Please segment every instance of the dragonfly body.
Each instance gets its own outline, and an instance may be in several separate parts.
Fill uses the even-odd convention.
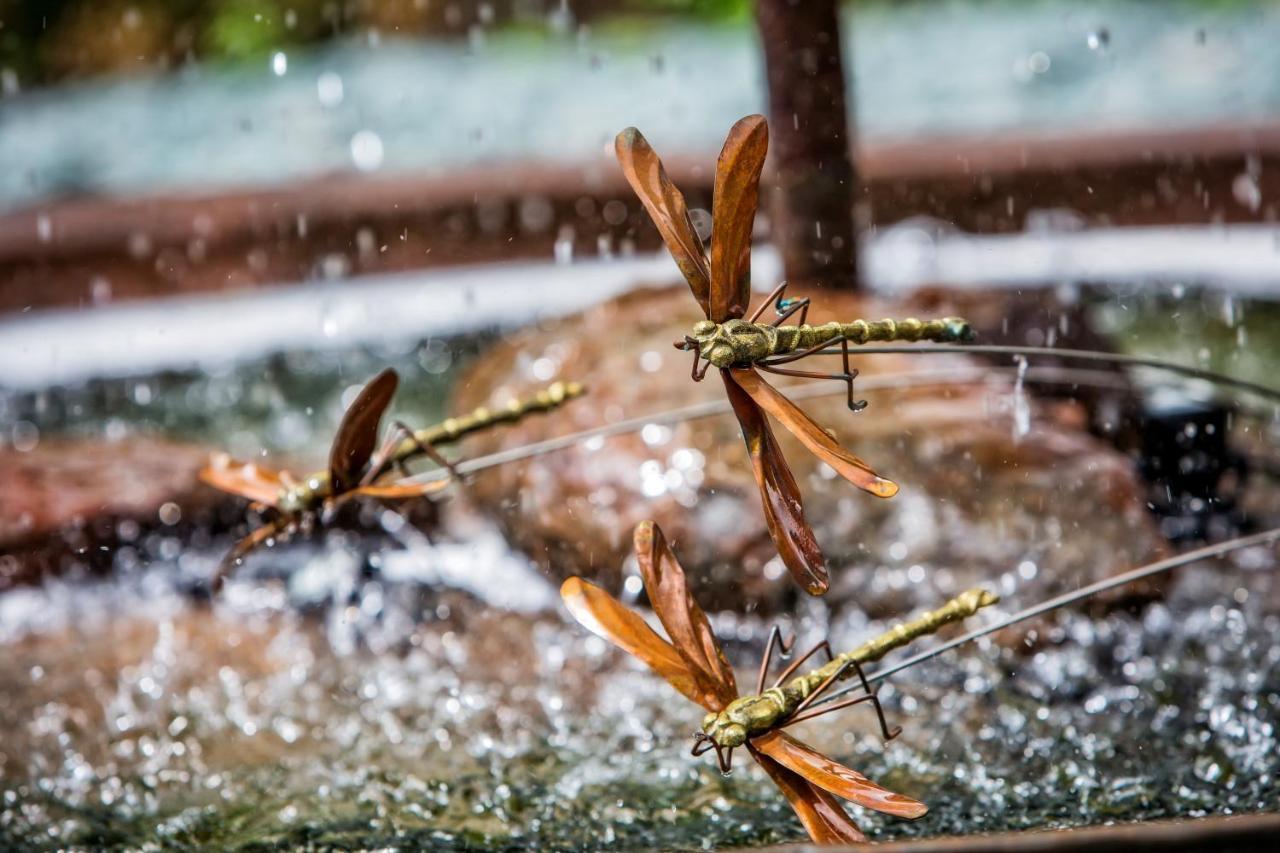
[[[529,414],[550,411],[584,393],[584,387],[576,382],[557,382],[523,399],[514,398],[499,408],[479,407],[465,415],[449,418],[442,422],[417,431],[394,446],[388,455],[383,467],[388,468],[420,455],[424,446],[431,447],[453,443],[467,436],[501,424],[517,422]],[[318,510],[333,494],[329,471],[314,472],[299,482],[293,482],[281,488],[276,506],[284,514],[299,514]]]
[[[711,245],[707,248],[693,225],[685,199],[668,177],[659,157],[636,128],[624,129],[615,139],[615,151],[625,176],[652,219],[705,316],[676,347],[694,353],[691,376],[699,382],[712,366],[718,368],[747,446],[769,533],[793,578],[810,594],[821,595],[830,587],[824,556],[806,519],[799,486],[770,427],[768,416],[778,421],[812,453],[856,487],[882,498],[892,497],[899,488],[835,441],[834,437],[761,376],[761,372],[801,378],[832,379],[847,383],[849,409],[859,411],[867,403],[855,400],[853,382],[857,372],[849,364],[849,345],[878,341],[967,341],[973,337],[968,324],[958,318],[886,320],[807,325],[808,298],[784,299],[785,282],[751,313],[750,249],[762,171],[768,147],[768,130],[763,116],[747,116],[733,125],[718,158],[713,192]],[[831,344],[840,345],[843,370],[837,374],[783,367],[802,360]],[[757,322],[772,302],[778,316],[772,324]]]
[[[703,720],[703,730],[710,739],[725,748],[740,746],[749,738],[773,729],[793,715],[808,698],[843,674],[851,673],[854,663],[860,665],[877,661],[892,651],[908,644],[916,638],[934,633],[946,625],[968,618],[984,607],[996,603],[997,597],[982,589],[971,589],[936,609],[907,622],[901,623],[849,652],[833,657],[827,664],[756,695],[743,696],[730,703],[723,711],[708,714]]]
[[[566,580],[560,591],[567,609],[585,627],[645,662],[673,687],[707,711],[702,731],[695,734],[694,756],[714,747],[723,773],[730,771],[732,751],[741,745],[763,767],[789,801],[815,842],[855,842],[867,840],[839,804],[837,797],[889,814],[914,820],[928,811],[924,803],[886,789],[800,742],[785,731],[790,725],[851,705],[869,701],[875,709],[885,739],[893,737],[876,696],[860,667],[861,661],[872,661],[918,637],[964,618],[997,599],[981,590],[968,591],[937,610],[898,626],[806,675],[787,680],[817,650],[830,647],[823,643],[798,658],[765,689],[774,647],[782,644],[776,628],[770,639],[752,695],[740,696],[734,673],[717,642],[706,615],[689,591],[685,574],[656,524],[644,521],[635,531],[635,555],[649,599],[670,640],[661,637],[638,615],[601,589],[577,577]],[[811,708],[840,678],[856,673],[865,692],[857,697],[818,709]]]
[[[858,319],[850,323],[831,322],[818,325],[772,325],[732,319],[720,324],[707,320],[696,323],[690,338],[696,345],[700,356],[717,368],[749,367],[773,357],[793,354],[845,341],[855,344],[892,341],[954,343],[972,340],[973,332],[966,321],[958,316],[926,320],[916,318],[869,320]]]
[[[520,419],[532,413],[549,411],[584,393],[584,388],[575,382],[558,382],[524,399],[514,399],[501,408],[481,408],[417,432],[396,421],[396,433],[377,450],[381,419],[389,406],[399,381],[396,372],[388,368],[366,384],[344,414],[330,448],[328,469],[300,478],[253,463],[237,462],[224,455],[217,456],[200,473],[201,480],[217,488],[247,498],[271,513],[273,518],[239,541],[224,558],[210,584],[216,593],[231,566],[260,545],[321,520],[347,500],[360,497],[389,501],[416,500],[446,487],[448,479],[423,483],[391,478],[394,468],[408,475],[407,460],[425,455],[454,475],[452,464],[435,450],[435,445],[453,442],[469,434]]]

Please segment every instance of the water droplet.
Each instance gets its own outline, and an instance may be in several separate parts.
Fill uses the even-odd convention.
[[[271,70],[277,76],[283,76],[287,73],[288,67],[287,55],[283,52],[275,52],[271,58]]]
[[[575,230],[572,225],[567,224],[560,227],[554,246],[554,258],[556,263],[563,264],[569,264],[573,262]]]
[[[1110,37],[1108,28],[1102,27],[1089,33],[1086,38],[1086,44],[1090,50],[1104,50],[1109,44]]]
[[[317,77],[317,96],[321,105],[326,108],[333,108],[339,106],[344,98],[344,84],[340,75],[331,71],[326,71]]]
[[[1013,391],[1013,407],[1014,429],[1013,435],[1015,442],[1029,433],[1031,412],[1024,385],[1028,362],[1023,356],[1016,356],[1017,370],[1015,383]]]
[[[181,519],[182,515],[180,507],[175,502],[166,502],[159,508],[158,515],[161,522],[167,526],[172,526],[177,524]]]
[[[375,171],[382,165],[384,157],[384,147],[381,138],[371,130],[360,130],[352,137],[350,147],[352,158],[356,168],[362,171]]]
[[[11,427],[11,441],[14,449],[20,452],[30,452],[36,448],[39,442],[39,428],[33,423],[26,420],[19,420]]]
[[[1232,183],[1232,195],[1238,203],[1252,211],[1256,212],[1261,207],[1262,197],[1261,189],[1256,177],[1247,171],[1236,176]]]

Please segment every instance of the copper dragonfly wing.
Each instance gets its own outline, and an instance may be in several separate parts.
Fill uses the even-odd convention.
[[[638,525],[634,534],[634,544],[641,575],[655,611],[671,639],[673,647],[699,678],[704,692],[714,693],[721,705],[727,705],[738,696],[735,677],[715,637],[705,613],[691,595],[684,572],[661,531],[653,521],[645,521]]]
[[[367,497],[386,500],[403,500],[421,497],[443,490],[449,483],[449,479],[443,479],[426,482],[394,482],[382,484],[374,484],[358,487],[346,493],[353,497]]]
[[[729,369],[730,378],[748,394],[753,401],[775,418],[816,456],[836,470],[841,476],[859,488],[881,498],[892,498],[898,491],[897,484],[876,474],[866,462],[843,448],[834,439],[795,404],[771,385],[752,367]]]
[[[754,747],[749,740],[747,744],[749,752],[783,793],[813,841],[818,844],[843,843],[863,843],[867,839],[833,796],[824,790],[813,785],[802,776],[788,769]]]
[[[929,810],[923,803],[888,790],[872,782],[861,774],[830,759],[782,732],[775,730],[750,739],[753,748],[773,759],[789,770],[800,775],[810,783],[840,797],[870,809],[902,818],[913,819],[921,817]]]
[[[625,176],[652,219],[704,313],[709,314],[709,294],[711,283],[711,272],[701,241],[692,224],[685,199],[668,177],[660,159],[637,128],[631,127],[620,132],[615,139],[615,152]]]
[[[718,159],[714,185],[711,254],[711,286],[708,318],[717,323],[741,317],[747,312],[750,296],[750,255],[751,239],[758,200],[758,186],[768,147],[768,127],[763,115],[751,115],[739,120],[731,128]]]
[[[587,629],[641,660],[687,698],[710,711],[720,711],[724,706],[720,699],[723,690],[708,691],[700,678],[671,644],[654,632],[642,618],[595,585],[572,576],[561,587],[562,599],[574,618]]]
[[[344,413],[330,450],[329,470],[332,493],[336,495],[353,488],[359,481],[364,468],[370,460],[377,444],[379,424],[395,393],[398,383],[398,374],[388,367],[367,383]]]
[[[269,506],[276,506],[283,483],[279,472],[256,464],[236,461],[220,455],[199,471],[198,477],[201,481],[222,491],[240,496],[252,501]]]
[[[764,415],[763,411],[726,371],[721,370],[726,392],[742,430],[760,492],[767,526],[780,556],[795,580],[810,594],[822,595],[830,585],[825,562],[812,531],[803,515],[803,507],[798,487]]]

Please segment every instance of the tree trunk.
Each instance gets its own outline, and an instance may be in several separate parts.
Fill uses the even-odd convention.
[[[769,101],[771,142],[775,172],[772,206],[774,239],[782,255],[785,278],[791,282],[847,289],[857,289],[856,245],[853,213],[857,183],[851,152],[839,23],[839,0],[756,0],[757,21],[764,49]]]

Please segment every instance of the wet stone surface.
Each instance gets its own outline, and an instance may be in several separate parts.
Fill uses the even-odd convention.
[[[183,534],[188,540],[195,527],[213,528],[220,509],[229,509],[231,502],[198,483],[197,472],[210,456],[206,447],[137,435],[118,440],[66,438],[34,444],[0,447],[0,589],[51,574],[108,569],[118,560],[120,549],[141,555],[160,545],[152,534]]]
[[[802,403],[817,421],[902,489],[891,501],[868,496],[836,477],[775,424],[775,431],[800,485],[807,512],[831,568],[833,601],[854,601],[877,615],[934,603],[982,580],[995,582],[1002,595],[1023,587],[1045,594],[1065,589],[1068,579],[1091,580],[1160,555],[1164,546],[1131,461],[1087,433],[1088,414],[1070,402],[1038,400],[1009,367],[984,366],[989,373],[961,385],[953,375],[927,387],[865,391],[870,407],[856,415],[845,408],[841,385],[829,381],[830,396]],[[502,523],[507,536],[555,578],[581,573],[617,588],[635,523],[652,517],[665,529],[689,571],[701,601],[712,606],[782,609],[794,594],[767,534],[737,423],[729,414],[670,426],[650,425],[634,435],[592,440],[537,462],[483,473],[468,493]],[[684,288],[636,292],[549,327],[512,335],[475,361],[456,386],[454,407],[461,410],[557,378],[579,380],[589,387],[589,397],[567,410],[476,442],[482,450],[539,439],[724,396],[720,378],[713,373],[700,385],[689,380],[689,354],[672,349],[697,318],[695,303]],[[857,358],[863,388],[906,371],[978,370],[979,364],[965,357],[874,356]],[[843,294],[823,294],[809,321],[921,314],[920,306],[878,304]],[[932,297],[927,308],[944,314],[947,307]],[[837,359],[813,360],[836,370]]]
[[[399,569],[361,576],[354,556],[334,547],[312,554],[289,582],[238,578],[211,610],[174,593],[175,567],[160,564],[101,583],[47,584],[0,594],[0,675],[7,687],[0,697],[0,843],[51,847],[166,846],[270,847],[423,845],[439,849],[597,849],[604,843],[669,850],[796,841],[802,833],[782,798],[742,754],[731,777],[686,754],[701,712],[623,655],[564,619],[550,586],[527,566],[491,559],[480,534],[470,541],[407,548]],[[1033,654],[987,642],[895,676],[881,694],[904,735],[885,747],[866,708],[849,709],[805,724],[799,736],[894,789],[926,801],[933,810],[915,824],[860,813],[863,827],[877,839],[1272,809],[1279,807],[1280,619],[1275,612],[1274,553],[1255,549],[1232,562],[1194,568],[1177,579],[1165,601],[1096,621],[1076,613],[1040,640]],[[814,603],[797,623],[803,644],[829,632],[837,648],[846,648],[884,626],[858,611]],[[747,685],[768,626],[759,618],[723,615],[713,621]],[[451,571],[489,592],[522,589],[525,597],[480,599],[440,582]],[[1027,592],[1015,590],[1002,609],[1031,603]],[[405,565],[433,567],[437,574],[405,572]]]

